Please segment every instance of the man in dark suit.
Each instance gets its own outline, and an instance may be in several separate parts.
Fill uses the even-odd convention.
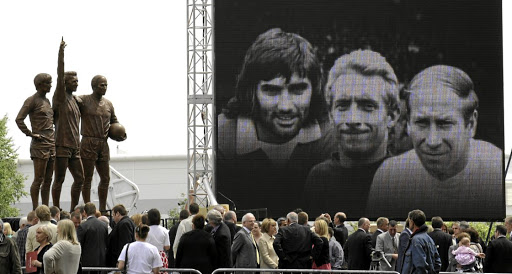
[[[223,217],[225,213],[225,208],[221,205],[216,205],[211,209],[217,211],[222,215],[220,216]],[[207,222],[204,228],[205,231],[209,233],[211,233],[213,226],[209,223]],[[222,222],[222,218],[221,217],[221,219]]]
[[[432,218],[432,226],[435,230],[427,234],[433,239],[436,246],[442,262],[441,269],[442,272],[446,271],[448,264],[448,251],[452,243],[452,239],[451,235],[442,231],[441,229],[443,225],[443,221],[441,217],[437,216]]]
[[[377,230],[372,234],[371,239],[372,247],[375,248],[376,246],[377,237],[381,234],[388,231],[389,222],[388,218],[383,217],[379,217],[376,222],[377,226]]]
[[[512,242],[506,239],[507,229],[504,225],[498,225],[496,228],[495,239],[491,241],[487,247],[486,254],[484,262],[484,273],[512,273]]]
[[[231,247],[231,251],[233,263],[235,268],[257,268],[259,264],[259,255],[258,251],[257,246],[251,233],[255,222],[255,218],[253,214],[248,213],[243,216],[242,221],[243,226],[241,230],[235,234],[232,246]]]
[[[77,231],[78,241],[80,242],[82,251],[81,262],[83,267],[101,267],[105,266],[108,236],[108,230],[107,225],[95,217],[96,209],[95,205],[90,202],[85,204],[84,209],[87,215],[87,219],[78,227]]]
[[[320,255],[322,248],[323,242],[319,236],[314,233],[308,228],[298,224],[298,214],[294,212],[287,213],[287,221],[288,225],[280,228],[275,238],[273,246],[275,251],[279,258],[279,269],[311,269],[312,264],[311,257],[316,257]]]
[[[195,214],[191,221],[193,229],[183,234],[180,238],[177,250],[175,263],[177,268],[193,268],[197,270],[201,273],[209,274],[212,273],[215,268],[217,257],[215,243],[213,237],[204,229],[206,220],[204,216],[200,214]]]
[[[227,211],[229,212],[225,213],[223,218],[224,220],[224,222],[228,227],[230,231],[231,235],[231,242],[233,242],[234,237],[237,232],[241,229],[243,229],[241,227],[237,225],[237,217],[235,212],[233,211]]]
[[[51,218],[50,222],[53,224],[57,225],[57,223],[60,219],[60,209],[58,207],[54,206],[50,207],[50,212]]]
[[[175,239],[179,225],[181,221],[188,218],[190,214],[188,210],[181,210],[179,214],[179,221],[172,226],[169,230],[169,235],[170,245],[171,247],[174,245]],[[168,249],[168,263],[170,268],[173,268],[175,265],[175,255],[172,248]]]
[[[334,227],[333,225],[334,235],[335,239],[339,242],[341,246],[345,246],[344,245],[348,238],[348,230],[346,226],[345,228],[344,221],[346,220],[346,216],[344,212],[339,212],[335,214],[334,221],[333,220]]]
[[[107,256],[106,267],[115,267],[120,254],[125,244],[130,243],[135,241],[134,233],[135,227],[134,223],[127,215],[127,209],[122,205],[120,204],[115,206],[112,210],[113,218],[115,225],[112,231],[108,237],[108,243]]]
[[[344,246],[344,252],[348,265],[348,270],[369,270],[371,261],[371,257],[370,257],[372,250],[371,240],[371,236],[367,233],[370,226],[370,222],[369,219],[363,217],[358,220],[358,230],[349,236],[347,241]]]
[[[218,268],[228,268],[232,267],[231,254],[231,234],[229,228],[222,221],[222,216],[220,212],[216,210],[210,210],[207,215],[207,219],[210,226],[212,226],[212,231],[210,232],[213,237],[214,238],[217,252],[217,261],[215,267]]]
[[[398,257],[396,267],[396,271],[400,273],[401,273],[401,268],[403,264],[404,257],[406,248],[407,248],[410,237],[412,233],[412,232],[409,227],[409,219],[407,218],[405,222],[406,226],[402,232],[400,233],[399,240],[398,253]]]

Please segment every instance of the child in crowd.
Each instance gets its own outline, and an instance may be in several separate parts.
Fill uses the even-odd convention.
[[[457,268],[459,272],[464,272],[471,271],[474,269],[476,262],[476,257],[484,258],[486,254],[482,253],[476,253],[470,246],[470,239],[464,236],[459,242],[459,247],[455,250],[451,251],[454,256],[455,254],[455,258],[458,264]]]

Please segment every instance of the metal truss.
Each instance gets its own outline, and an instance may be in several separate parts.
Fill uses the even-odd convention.
[[[188,114],[187,119],[188,150],[187,154],[188,176],[188,200],[190,204],[193,200],[201,207],[206,207],[217,203],[211,191],[214,178],[214,160],[213,153],[214,117],[213,74],[213,5],[212,0],[187,0],[187,77],[188,102],[187,109]]]

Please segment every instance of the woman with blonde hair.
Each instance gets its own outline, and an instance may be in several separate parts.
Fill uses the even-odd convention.
[[[43,258],[45,253],[54,245],[50,242],[52,238],[52,235],[49,229],[46,225],[45,225],[38,227],[36,231],[36,240],[40,245],[33,251],[37,251],[37,260],[33,260],[31,265],[37,267],[37,272],[35,273],[45,273],[44,270]]]
[[[57,243],[43,255],[44,269],[44,273],[49,274],[61,274],[77,273],[81,255],[81,246],[77,239],[74,223],[70,220],[65,219],[58,222],[57,227]]]
[[[324,219],[318,218],[314,224],[314,229],[316,234],[322,239],[323,243],[321,251],[317,258],[313,258],[313,264],[312,269],[326,269],[330,270],[331,268],[329,250],[329,240],[328,227],[327,223]]]
[[[138,213],[136,214],[135,214],[130,217],[134,223],[136,228],[137,227],[142,223],[142,217],[143,215],[139,213]]]
[[[12,238],[14,234],[14,233],[9,222],[5,222],[4,224],[3,233],[6,237]]]
[[[271,218],[267,218],[263,220],[261,227],[261,231],[262,235],[258,243],[258,246],[260,254],[260,269],[278,269],[278,257],[273,247],[273,243],[277,232],[277,222]],[[270,274],[270,272],[264,273],[261,274]]]

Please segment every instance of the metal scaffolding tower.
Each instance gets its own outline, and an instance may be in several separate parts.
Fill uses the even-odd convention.
[[[187,73],[188,77],[187,81],[188,99],[187,111],[188,137],[188,150],[187,154],[189,203],[195,201],[201,208],[216,204],[215,198],[212,193],[212,186],[214,178],[214,163],[213,149],[214,121],[213,70],[213,7],[212,0],[187,0]]]

